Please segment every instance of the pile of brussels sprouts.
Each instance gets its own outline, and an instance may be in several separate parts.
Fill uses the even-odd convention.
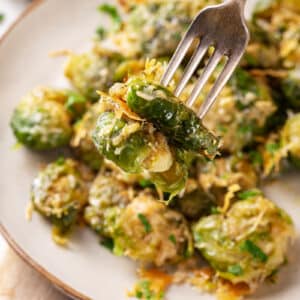
[[[69,154],[50,163],[38,173],[31,186],[31,206],[53,225],[53,239],[62,245],[79,224],[85,224],[95,231],[102,243],[116,255],[125,256],[149,266],[161,268],[180,265],[185,262],[205,260],[211,269],[211,282],[231,283],[231,288],[244,283],[252,293],[260,283],[274,275],[285,262],[290,243],[294,238],[294,226],[288,214],[268,199],[259,188],[264,181],[279,175],[286,168],[300,168],[300,58],[299,51],[300,29],[300,7],[297,1],[259,1],[249,25],[252,32],[252,38],[242,63],[220,95],[216,103],[203,122],[184,103],[192,87],[192,82],[178,99],[172,92],[182,71],[178,72],[170,86],[162,87],[159,83],[160,77],[183,32],[199,9],[206,5],[208,1],[184,1],[176,0],[171,3],[160,0],[142,1],[122,1],[125,14],[123,21],[115,7],[105,3],[98,9],[112,17],[110,29],[98,28],[93,48],[88,52],[80,54],[70,53],[65,66],[65,74],[73,89],[42,87],[35,89],[22,98],[12,114],[10,125],[18,142],[28,148],[45,154],[54,150],[68,148]],[[154,286],[149,283],[141,290],[136,289],[136,296],[141,299],[162,299],[162,294],[148,288]],[[108,39],[118,45],[115,50],[107,50],[104,46]],[[204,98],[201,94],[196,105],[200,105]]]

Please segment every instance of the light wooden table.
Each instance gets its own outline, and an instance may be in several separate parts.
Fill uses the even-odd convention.
[[[60,294],[50,283],[34,270],[22,261],[8,246],[0,234],[0,300],[67,300],[68,298]],[[0,0],[0,13],[4,13],[4,20],[0,25],[0,37],[7,29],[30,2],[29,0]]]

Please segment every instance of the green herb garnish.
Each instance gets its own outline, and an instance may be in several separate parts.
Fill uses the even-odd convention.
[[[249,252],[253,257],[254,258],[262,262],[266,262],[268,259],[268,257],[256,244],[249,240],[246,240],[241,246],[241,250]]]
[[[254,197],[261,195],[263,193],[259,190],[255,189],[253,189],[244,191],[238,193],[237,195],[240,200],[244,200]]]
[[[146,179],[142,179],[139,181],[139,185],[143,188],[152,187],[154,186],[153,183],[149,180]]]
[[[102,239],[100,242],[101,245],[109,250],[109,251],[113,251],[114,247],[114,243],[113,239],[109,238],[104,238],[106,239]]]
[[[0,23],[2,23],[3,22],[5,17],[3,13],[0,13]]]
[[[149,233],[152,229],[151,225],[145,216],[146,215],[144,215],[140,213],[139,212],[138,217],[139,219],[143,225],[145,229],[146,233]]]
[[[168,238],[175,246],[176,244],[176,236],[175,238],[174,234],[170,234]]]
[[[266,149],[269,153],[273,154],[278,150],[280,149],[280,144],[278,143],[269,143],[267,144],[266,145]]]
[[[65,162],[65,158],[62,156],[60,157],[56,160],[56,164],[59,165],[63,165]]]
[[[115,30],[117,30],[120,28],[122,21],[121,17],[120,16],[116,7],[107,3],[99,6],[98,9],[101,13],[104,13],[110,16],[115,25]]]
[[[242,275],[243,274],[243,270],[241,266],[237,264],[235,265],[229,266],[227,270],[227,272],[228,272],[236,276]]]

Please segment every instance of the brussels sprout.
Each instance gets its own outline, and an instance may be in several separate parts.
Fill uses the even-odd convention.
[[[290,240],[294,237],[294,229],[290,217],[282,210],[270,201],[260,195],[253,196],[250,192],[244,199],[233,204],[231,208],[224,214],[217,214],[202,218],[192,228],[195,244],[195,248],[197,248],[216,271],[217,275],[234,283],[244,282],[248,284],[250,288],[254,288],[283,264],[285,260]]]
[[[139,79],[128,82],[127,105],[135,112],[142,117],[153,123],[156,127],[166,135],[173,143],[178,145],[184,149],[202,153],[213,158],[217,153],[218,145],[218,140],[203,126],[201,121],[195,113],[187,107],[168,90],[162,86],[150,83]]]
[[[283,79],[281,83],[281,87],[284,95],[290,107],[294,109],[299,111],[300,109],[300,68],[299,70],[295,70],[289,73],[288,77]]]
[[[119,51],[128,57],[137,57],[141,56],[155,58],[171,55],[175,50],[182,37],[192,20],[199,10],[210,3],[214,4],[221,1],[196,1],[188,0],[182,1],[178,0],[172,1],[166,1],[157,0],[153,1],[124,1],[120,2],[126,7],[128,17],[117,33],[114,27],[108,38],[111,41],[119,48]]]
[[[93,177],[89,170],[72,159],[58,159],[57,161],[50,164],[43,170],[38,175],[33,181],[31,189],[31,199],[35,210],[48,219],[54,226],[60,234],[64,234],[76,223],[81,212],[88,199],[88,183]]]
[[[94,103],[84,115],[82,119],[77,122],[74,126],[74,132],[70,144],[73,149],[78,157],[91,168],[94,170],[98,170],[99,169],[103,159],[96,148],[93,142],[91,135],[92,131],[96,124],[97,119],[101,112],[101,103]]]
[[[287,150],[290,157],[291,162],[296,166],[300,168],[300,113],[297,114],[289,118],[286,123],[281,132],[281,147]]]
[[[100,173],[96,178],[91,186],[89,194],[89,205],[86,207],[84,217],[86,221],[95,231],[103,236],[112,237],[114,230],[115,225],[124,207],[127,206],[130,201],[131,195],[131,191],[128,186],[128,185],[112,177],[112,173],[106,173],[102,174]]]
[[[261,80],[251,75],[246,71],[238,69],[230,80],[229,84],[223,91],[212,108],[208,113],[204,121],[204,125],[214,132],[216,136],[221,136],[221,149],[230,153],[235,153],[242,150],[255,142],[257,138],[265,134],[270,128],[271,120],[277,112],[278,109],[272,99],[269,87]]]
[[[93,51],[81,54],[71,54],[69,58],[65,67],[65,75],[76,89],[91,101],[97,101],[99,97],[96,90],[102,90],[106,91],[113,84],[114,80],[114,71],[122,60],[121,56],[114,53],[104,52],[104,54],[102,49],[102,53],[97,53],[97,51]]]
[[[199,169],[198,171],[199,181],[201,185],[205,191],[209,191],[216,195],[219,199],[219,196],[223,197],[226,192],[227,188],[232,185],[237,184],[243,189],[248,189],[256,187],[258,180],[254,166],[250,163],[249,159],[245,156],[242,157],[238,156],[232,156],[225,158],[218,158],[211,162],[199,162]]]
[[[153,263],[158,266],[168,263],[175,263],[192,254],[193,248],[191,235],[187,224],[183,216],[179,213],[170,209],[165,205],[147,194],[141,194],[126,207],[122,213],[116,226],[114,238],[115,247],[113,251],[117,254],[123,254],[137,260],[147,263]]]
[[[267,67],[276,67],[293,68],[298,64],[300,56],[299,44],[300,34],[300,27],[299,4],[292,0],[290,1],[259,1],[256,6],[251,23],[255,27],[260,29],[253,33],[260,32],[258,33],[264,32],[264,36],[268,36],[269,40],[263,42],[265,50],[268,48],[273,51],[273,59],[277,58],[277,65],[269,66]],[[257,52],[260,57],[260,47]],[[267,62],[270,58],[266,57]],[[275,54],[275,49],[277,50],[277,54]],[[257,37],[253,35],[255,39]],[[263,65],[265,63],[261,61]]]
[[[15,109],[12,116],[10,124],[15,135],[18,141],[30,148],[37,150],[46,150],[68,145],[72,133],[71,118],[64,106],[64,101],[66,100],[66,96],[65,92],[48,89],[42,89],[32,92],[24,97]]]
[[[103,106],[103,112],[99,117],[93,135],[93,140],[99,152],[106,158],[112,161],[124,171],[130,173],[141,174],[145,172],[149,173],[150,179],[161,191],[170,193],[171,197],[180,192],[184,187],[187,177],[189,161],[193,155],[180,150],[175,150],[169,146],[165,137],[153,127],[151,123],[144,122],[131,112],[127,108],[126,104],[111,97],[103,95],[101,99]]]

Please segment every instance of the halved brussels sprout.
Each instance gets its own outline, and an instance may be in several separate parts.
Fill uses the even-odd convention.
[[[214,132],[216,136],[221,136],[221,149],[230,153],[235,153],[254,143],[257,139],[268,131],[271,123],[270,121],[277,112],[278,108],[273,101],[271,95],[271,91],[264,81],[253,76],[248,72],[244,70],[238,69],[234,74],[229,83],[222,92],[216,102],[208,113],[204,121],[204,125]]]
[[[84,217],[87,223],[98,233],[106,237],[112,237],[114,232],[115,225],[124,207],[128,205],[133,194],[128,185],[114,178],[111,173],[99,173],[91,186],[89,193],[89,205],[85,209]]]
[[[153,263],[158,266],[170,263],[175,263],[192,254],[193,250],[191,233],[183,216],[179,213],[170,209],[165,205],[158,201],[148,194],[141,194],[126,207],[122,213],[117,224],[114,237],[115,246],[114,251],[117,254],[123,254],[137,260],[147,263]]]
[[[128,92],[126,98],[129,108],[139,115],[155,125],[158,129],[166,135],[170,141],[184,149],[202,153],[208,156],[213,157],[218,153],[218,139],[215,137],[203,126],[201,121],[198,116],[167,89],[165,87],[142,80],[137,79],[128,82]]]
[[[150,174],[150,180],[162,191],[171,193],[173,195],[179,193],[184,187],[187,176],[187,155],[174,150],[169,146],[165,137],[153,127],[151,123],[145,122],[127,108],[126,103],[107,95],[102,95],[101,102],[103,106],[103,112],[99,117],[92,136],[97,149],[104,157],[112,161],[123,170],[129,173],[136,173],[140,174],[146,171]]]
[[[54,226],[58,234],[64,234],[69,231],[72,226],[78,221],[78,218],[82,211],[88,200],[88,183],[92,180],[93,176],[89,169],[71,159],[58,159],[58,160],[46,166],[33,181],[31,189],[31,198],[34,209],[49,220]]]
[[[298,111],[300,110],[300,69],[296,70],[290,71],[288,77],[284,78],[281,83],[281,87],[286,100],[291,108]]]
[[[70,55],[65,67],[65,75],[70,81],[75,88],[92,102],[97,101],[99,97],[96,90],[100,90],[107,91],[114,82],[114,75],[115,70],[122,61],[122,57],[118,54],[111,52],[101,50],[99,53],[96,51],[91,51],[86,53],[80,54],[72,54]]]
[[[287,252],[290,242],[294,237],[294,228],[290,217],[281,209],[260,194],[255,196],[251,193],[248,193],[248,197],[244,197],[243,200],[234,203],[230,209],[224,214],[215,214],[201,219],[192,227],[195,244],[195,248],[197,248],[216,271],[218,276],[226,279],[234,283],[244,282],[252,289],[262,282],[283,264],[286,258]]]
[[[99,103],[94,103],[83,116],[81,120],[80,120],[74,125],[73,130],[74,132],[70,144],[74,150],[76,155],[85,163],[94,170],[98,170],[100,167],[103,160],[102,156],[100,155],[93,142],[91,134],[96,124],[98,118],[101,112],[102,105]]]
[[[35,90],[24,97],[15,109],[11,118],[10,124],[18,141],[28,147],[37,150],[46,150],[68,145],[72,133],[71,118],[64,105],[67,98],[66,92],[63,91],[44,88]]]
[[[287,151],[288,151],[289,156],[292,163],[296,166],[300,168],[300,113],[297,114],[289,118],[286,123],[281,132],[281,147]]]

